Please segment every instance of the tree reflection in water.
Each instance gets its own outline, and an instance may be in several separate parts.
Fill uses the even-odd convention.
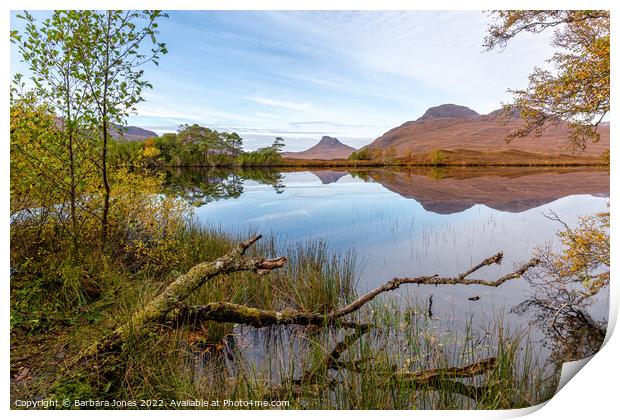
[[[606,334],[607,320],[595,320],[587,310],[598,298],[605,299],[609,292],[609,212],[580,218],[580,224],[575,228],[571,228],[563,222],[553,212],[549,218],[562,224],[565,228],[558,233],[564,248],[559,254],[552,251],[550,245],[536,250],[541,263],[536,269],[529,272],[524,276],[532,286],[531,297],[512,310],[518,313],[528,313],[546,335],[546,346],[551,348],[551,358],[558,366],[567,361],[582,359],[592,355],[598,351],[602,345]]]
[[[187,200],[192,206],[199,207],[215,200],[237,198],[243,193],[243,181],[250,180],[272,186],[277,194],[283,193],[285,187],[282,174],[278,171],[265,169],[239,168],[232,170],[228,168],[172,168],[165,173],[165,192]]]

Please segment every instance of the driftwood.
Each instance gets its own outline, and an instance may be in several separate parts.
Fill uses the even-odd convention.
[[[396,377],[418,383],[428,383],[439,378],[467,378],[477,376],[495,368],[497,362],[495,358],[488,358],[469,365],[464,367],[441,368],[415,372],[403,371],[397,371],[393,374]]]
[[[534,258],[516,270],[493,281],[465,278],[486,265],[501,264],[502,252],[486,259],[466,272],[456,277],[424,276],[409,278],[396,278],[371,291],[345,306],[325,314],[303,312],[290,310],[276,311],[271,311],[225,302],[218,302],[195,306],[179,306],[172,314],[171,319],[186,319],[192,322],[208,321],[231,322],[259,327],[274,325],[334,325],[353,328],[364,326],[364,324],[342,321],[341,318],[357,311],[381,294],[398,288],[404,284],[433,285],[481,285],[493,287],[498,287],[507,281],[521,277],[527,270],[539,264],[539,260]]]
[[[309,313],[291,310],[272,311],[226,302],[215,302],[204,305],[189,306],[180,304],[168,317],[168,322],[173,324],[186,323],[193,325],[207,321],[224,322],[247,325],[258,328],[274,325],[295,325],[334,326],[346,328],[358,328],[367,326],[367,324],[346,321],[320,314]]]

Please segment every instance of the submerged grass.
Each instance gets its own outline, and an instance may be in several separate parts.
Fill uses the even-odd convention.
[[[527,336],[505,330],[500,319],[488,325],[488,332],[475,331],[471,324],[461,333],[438,334],[429,319],[410,316],[393,302],[387,304],[375,304],[367,316],[382,327],[363,335],[344,350],[339,360],[357,368],[330,368],[325,359],[350,333],[333,329],[310,327],[271,327],[258,330],[245,327],[232,327],[218,342],[197,344],[188,330],[181,330],[140,340],[132,345],[123,382],[117,387],[111,387],[110,399],[163,399],[168,405],[173,400],[243,401],[287,401],[285,408],[336,409],[498,409],[530,406],[552,397],[555,383],[544,381],[542,369],[528,346]],[[417,383],[393,373],[405,371],[413,372],[466,365],[488,357],[496,357],[496,368],[473,378],[460,379],[446,378],[435,383]],[[461,385],[480,388],[480,395],[475,399],[462,395]],[[241,405],[237,408],[266,408],[261,406]]]

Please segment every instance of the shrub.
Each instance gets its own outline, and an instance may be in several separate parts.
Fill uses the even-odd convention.
[[[371,151],[366,148],[364,148],[357,151],[354,151],[348,158],[348,160],[372,160],[373,156]]]
[[[440,166],[445,164],[445,154],[440,150],[434,150],[430,152],[430,161],[432,165],[436,166]]]

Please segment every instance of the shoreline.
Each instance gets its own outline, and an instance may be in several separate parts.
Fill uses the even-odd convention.
[[[507,150],[495,152],[481,152],[470,150],[461,149],[459,150],[444,150],[434,151],[422,154],[412,155],[406,159],[378,160],[321,159],[303,159],[283,158],[278,162],[263,164],[237,164],[233,162],[198,165],[151,165],[155,168],[244,168],[311,168],[366,167],[370,168],[393,167],[422,167],[427,168],[450,167],[603,167],[609,167],[608,159],[605,155],[595,156],[571,155],[553,155],[530,153],[513,150]]]

